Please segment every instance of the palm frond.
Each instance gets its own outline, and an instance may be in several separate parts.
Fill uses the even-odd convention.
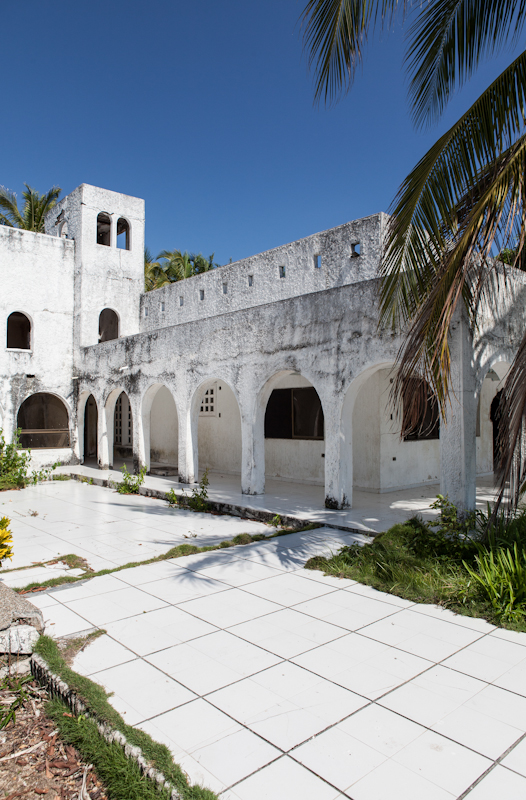
[[[4,213],[2,214],[3,224],[12,227],[23,228],[23,219],[18,208],[17,199],[16,194],[10,191],[4,187],[0,187],[0,208]]]
[[[417,126],[435,122],[442,112],[453,91],[470,78],[482,60],[492,56],[503,48],[515,45],[523,30],[526,19],[526,0],[482,0],[436,0],[424,5],[409,32],[410,43],[406,59],[409,72],[412,76],[409,93],[414,121]]]
[[[368,33],[378,24],[388,23],[399,8],[405,9],[405,0],[309,0],[301,18],[304,29],[304,48],[308,53],[309,68],[314,68],[315,76],[315,102],[330,101],[349,90],[352,84],[356,70],[362,59],[363,49]]]

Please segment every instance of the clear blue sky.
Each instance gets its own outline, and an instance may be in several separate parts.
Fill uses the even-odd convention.
[[[20,194],[24,180],[42,192],[58,183],[66,194],[83,181],[146,199],[146,242],[155,255],[163,248],[215,253],[216,262],[225,263],[387,208],[401,181],[424,152],[510,60],[510,55],[489,63],[452,103],[440,126],[424,134],[414,131],[409,117],[403,63],[403,33],[399,27],[378,37],[369,47],[364,67],[349,95],[333,108],[313,107],[313,82],[302,53],[301,31],[298,20],[306,0],[202,0],[191,2],[179,0],[45,0],[24,0],[2,6],[3,38],[0,56],[4,80],[2,92],[3,123],[0,135],[1,168],[0,183]]]

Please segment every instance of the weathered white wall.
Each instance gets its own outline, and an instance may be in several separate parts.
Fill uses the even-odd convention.
[[[383,231],[387,220],[386,214],[376,214],[302,239],[202,274],[145,294],[141,297],[141,330],[146,331],[286,299],[368,279],[375,278],[381,252]],[[321,254],[321,268],[315,268],[314,254]],[[354,256],[352,246],[360,243],[360,256]],[[285,277],[280,279],[279,266],[285,266]],[[252,285],[248,284],[252,275]]]
[[[206,390],[213,383],[217,391],[215,406],[216,416],[209,416],[199,415],[198,426],[198,440],[199,468],[201,472],[208,467],[211,471],[240,474],[241,470],[241,422],[238,404],[233,391],[225,381],[219,380],[211,383],[204,383],[199,393],[203,395]]]
[[[150,430],[150,459],[154,461],[176,466],[178,462],[178,416],[174,399],[167,387],[162,386],[154,397],[150,414],[151,425]]]
[[[2,273],[2,289],[0,296],[1,339],[0,344],[0,403],[6,436],[9,440],[16,425],[17,410],[25,399],[36,392],[49,392],[62,398],[70,411],[74,404],[73,357],[73,307],[74,243],[46,235],[0,226],[0,265]],[[31,350],[8,350],[6,344],[7,318],[14,311],[24,312],[31,319]],[[37,466],[58,460],[69,461],[72,456],[72,450],[34,450],[33,462]],[[70,414],[71,433],[75,436],[75,426]]]
[[[380,372],[375,372],[367,380],[358,393],[353,411],[352,425],[353,471],[353,482],[355,487],[375,491],[380,491],[380,403],[381,387]]]
[[[140,295],[144,288],[144,200],[86,184],[82,184],[53,208],[46,218],[46,233],[58,236],[64,233],[63,225],[67,225],[67,235],[75,240],[75,339],[77,347],[97,344],[99,336],[99,314],[105,308],[111,308],[118,314],[120,323],[120,335],[125,336],[138,332]],[[97,215],[102,212],[107,213],[111,220],[111,246],[97,244]],[[121,216],[130,224],[131,250],[124,250],[116,247],[116,223]],[[59,216],[62,221],[57,224]]]

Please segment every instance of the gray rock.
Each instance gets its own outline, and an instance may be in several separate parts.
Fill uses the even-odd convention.
[[[0,581],[0,631],[6,630],[14,623],[21,623],[32,626],[42,633],[44,629],[44,622],[42,612],[31,603],[23,596],[18,594]]]
[[[6,630],[0,631],[0,653],[23,654],[31,654],[34,646],[40,635],[37,629],[30,625],[15,625]]]

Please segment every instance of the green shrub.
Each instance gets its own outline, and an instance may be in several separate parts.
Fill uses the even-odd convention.
[[[209,509],[208,496],[208,489],[209,483],[208,474],[209,470],[207,467],[197,487],[192,490],[192,494],[188,497],[183,490],[182,496],[177,496],[172,488],[167,494],[167,498],[170,505],[182,508],[188,508],[197,512],[204,512]]]
[[[515,622],[524,620],[526,613],[526,550],[519,548],[518,543],[514,542],[512,549],[504,548],[489,550],[482,549],[475,559],[475,565],[463,564],[473,582],[475,590],[479,592],[483,598],[489,600],[496,616],[506,621]]]
[[[21,488],[25,486],[28,480],[27,475],[28,468],[31,458],[30,451],[21,451],[19,441],[20,429],[15,430],[11,444],[7,444],[4,437],[2,429],[0,429],[0,490],[4,489]]]
[[[140,470],[138,475],[131,475],[124,464],[121,470],[123,478],[121,483],[117,484],[114,484],[117,492],[121,494],[139,494],[140,486],[143,484],[147,468],[144,465]]]
[[[11,530],[9,530],[10,520],[6,517],[0,518],[0,567],[6,558],[12,559],[13,555],[12,544],[13,543]]]

